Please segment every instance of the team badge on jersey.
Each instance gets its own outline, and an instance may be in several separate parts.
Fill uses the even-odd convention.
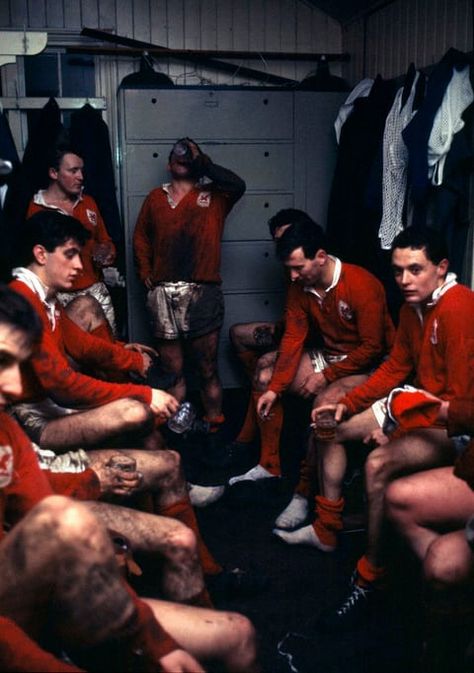
[[[210,192],[200,192],[198,195],[197,200],[196,202],[198,206],[205,208],[210,206],[211,196]]]
[[[11,483],[13,472],[13,453],[12,449],[10,445],[4,445],[0,447],[0,488],[4,488]]]
[[[86,209],[86,213],[89,221],[93,226],[97,226],[97,214],[95,211],[88,209]]]
[[[438,329],[438,321],[436,318],[433,322],[433,324],[430,337],[430,342],[435,346],[438,342],[438,333],[437,335]]]
[[[338,310],[341,317],[345,320],[349,321],[353,320],[354,315],[352,310],[348,304],[342,300],[339,300],[338,306]]]

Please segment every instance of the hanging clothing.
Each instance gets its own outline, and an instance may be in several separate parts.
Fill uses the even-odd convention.
[[[85,192],[93,197],[97,204],[108,232],[117,247],[117,251],[123,251],[124,247],[123,230],[117,202],[114,171],[108,125],[103,121],[101,113],[90,105],[86,103],[82,108],[71,115],[70,136],[71,145],[84,160],[84,184]]]
[[[352,112],[354,107],[354,101],[360,97],[367,97],[370,93],[374,80],[370,78],[367,78],[360,81],[352,90],[348,97],[339,109],[338,114],[334,123],[337,142],[339,145],[342,127],[345,122]]]
[[[403,139],[407,147],[409,156],[408,171],[408,181],[414,210],[413,225],[426,225],[426,217],[427,201],[430,183],[428,164],[428,144],[435,118],[443,100],[448,85],[453,75],[453,68],[463,68],[466,64],[466,57],[461,51],[450,49],[436,66],[428,79],[425,98],[417,113],[402,132]]]
[[[404,227],[403,215],[405,202],[407,183],[408,151],[402,137],[402,132],[417,111],[412,109],[419,79],[423,76],[416,72],[408,90],[408,98],[405,97],[407,87],[405,85],[398,90],[392,108],[387,117],[383,139],[383,189],[382,194],[383,212],[379,230],[380,245],[383,249],[390,250],[394,238]]]
[[[428,143],[428,174],[433,184],[439,186],[443,181],[443,171],[447,155],[450,149],[453,138],[464,126],[462,114],[474,100],[474,94],[470,79],[469,65],[460,70],[453,69],[452,77],[448,85],[440,107],[436,115]]]
[[[474,102],[464,112],[462,117],[464,124],[463,128],[455,134],[445,161],[443,171],[443,181],[441,185],[431,187],[427,216],[427,224],[443,233],[448,245],[450,269],[460,276],[461,280],[469,285],[471,278],[470,269],[465,269],[464,265],[466,254],[468,234],[470,226],[470,208],[469,204],[470,184],[474,162]]]
[[[55,99],[51,97],[40,113],[37,123],[31,133],[24,153],[22,165],[30,191],[30,198],[41,188],[46,188],[49,182],[48,173],[50,155],[58,143],[63,143],[67,141],[67,134],[61,120],[61,111]]]
[[[0,158],[11,162],[13,166],[13,173],[4,176],[0,176],[0,281],[5,283],[10,279],[12,242],[15,229],[15,223],[12,217],[11,195],[12,196],[11,186],[14,174],[17,172],[20,162],[7,117],[4,112],[0,112]]]

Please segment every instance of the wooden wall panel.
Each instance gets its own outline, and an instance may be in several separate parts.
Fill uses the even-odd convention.
[[[152,42],[173,48],[234,49],[260,51],[269,50],[335,52],[341,51],[341,27],[339,23],[302,0],[75,0],[3,0],[0,4],[0,28],[27,28],[59,30],[70,34],[69,41],[73,40],[83,26],[110,30],[124,36]],[[208,71],[173,60],[160,60],[160,69],[182,84],[198,84],[203,81],[216,84],[255,84],[238,75],[239,66],[252,67],[291,78],[302,79],[316,64],[256,60],[244,60],[235,61],[235,74]],[[129,67],[129,71],[136,70],[135,60]],[[338,74],[339,64],[330,68]]]
[[[366,34],[365,47],[366,59],[360,58],[364,53],[364,19],[360,18],[346,25],[343,32],[343,50],[348,52],[351,57],[350,63],[344,67],[345,76],[354,84],[363,77],[372,77],[379,73],[384,77],[389,78],[403,74],[412,61],[419,68],[427,67],[438,62],[448,48],[453,47],[465,52],[473,51],[473,4],[471,0],[397,0],[366,16],[365,29]]]
[[[64,9],[62,0],[46,0],[46,14],[45,18],[46,22],[46,25],[61,29],[65,27],[64,20]]]

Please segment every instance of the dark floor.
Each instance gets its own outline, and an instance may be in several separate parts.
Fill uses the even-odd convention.
[[[350,467],[345,488],[346,505],[345,528],[339,548],[331,555],[312,548],[288,546],[271,534],[273,520],[288,502],[297,476],[297,468],[305,443],[305,420],[308,416],[301,402],[288,401],[282,440],[282,454],[285,479],[238,484],[228,490],[220,501],[197,512],[203,536],[216,558],[225,566],[256,569],[270,577],[270,587],[254,597],[229,599],[214,595],[215,607],[240,611],[251,619],[259,635],[260,659],[264,673],[454,673],[472,670],[461,663],[468,636],[474,633],[472,615],[462,617],[455,628],[452,620],[433,636],[425,658],[430,663],[419,665],[424,630],[428,629],[418,565],[394,537],[386,600],[369,621],[356,631],[342,635],[330,635],[319,633],[315,623],[321,611],[345,595],[354,564],[364,547],[365,533],[363,526],[363,489],[361,465],[356,459]],[[224,411],[226,415],[225,437],[230,440],[236,435],[245,410],[246,391],[226,390]],[[179,446],[188,469],[193,471],[193,443],[189,441]]]

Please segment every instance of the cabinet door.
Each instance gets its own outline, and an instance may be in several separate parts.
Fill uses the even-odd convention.
[[[203,151],[208,152],[214,162],[232,170],[245,180],[251,191],[286,191],[294,186],[293,148],[291,144],[264,143],[248,144],[228,144],[218,143],[212,144],[201,142]],[[135,143],[127,145],[124,157],[126,176],[126,186],[129,193],[147,193],[157,186],[169,180],[169,175],[166,171],[167,158],[172,146],[159,143]]]
[[[291,92],[260,91],[250,90],[213,90],[205,87],[198,89],[184,89],[174,88],[170,90],[127,90],[123,92],[126,107],[125,126],[125,134],[127,142],[147,140],[166,139],[173,141],[178,138],[190,136],[199,141],[206,139],[233,140],[282,139],[291,140],[293,136],[293,97]]]

